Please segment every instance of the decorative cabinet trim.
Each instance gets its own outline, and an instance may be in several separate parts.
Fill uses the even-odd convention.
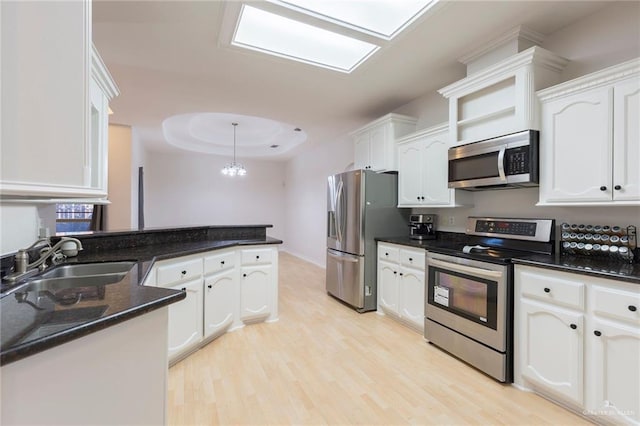
[[[413,117],[408,116],[394,113],[390,113],[354,131],[350,133],[350,136],[355,137],[361,132],[368,131],[378,126],[392,122],[396,122],[403,123],[411,125],[416,125],[417,119]]]
[[[121,93],[103,61],[96,48],[92,42],[91,61],[91,74],[95,81],[106,96],[110,100],[119,95]]]
[[[640,75],[640,57],[596,72],[581,77],[541,90],[536,93],[539,100],[543,102],[592,89],[598,87],[607,86],[613,83],[635,75]]]
[[[568,63],[568,60],[538,46],[534,46],[522,52],[493,65],[441,89],[438,92],[447,98],[467,95],[480,88],[485,87],[503,79],[512,74],[524,66],[533,64],[560,73]]]

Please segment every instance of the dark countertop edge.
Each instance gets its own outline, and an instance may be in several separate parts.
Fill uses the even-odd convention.
[[[577,265],[575,266],[563,264],[556,264],[552,255],[548,261],[538,259],[522,258],[515,258],[511,261],[516,264],[531,266],[555,270],[563,272],[569,272],[589,276],[626,282],[634,284],[640,284],[640,276],[618,274],[614,272],[610,273],[594,269],[586,269]]]
[[[245,228],[249,229],[260,228],[272,228],[273,224],[253,224],[249,225],[215,225],[191,226],[168,228],[147,228],[139,230],[101,231],[95,231],[72,233],[62,233],[51,238],[63,236],[78,237],[82,238],[105,237],[138,234],[165,233],[170,232],[181,232],[197,230],[224,229],[238,229]]]
[[[185,292],[176,291],[176,292],[155,300],[112,315],[107,317],[88,322],[40,339],[19,345],[13,347],[1,353],[0,358],[0,367],[58,346],[131,319],[153,311],[186,298]]]
[[[520,258],[513,258],[512,263],[533,266],[565,272],[576,273],[593,277],[597,277],[636,284],[640,284],[640,275],[627,275],[620,273],[612,272],[608,272],[596,269],[586,269],[588,266],[585,261],[580,266],[581,258],[571,259],[571,261],[578,263],[574,266],[560,263],[563,258],[556,255],[537,255],[533,256]],[[450,254],[450,250],[437,247],[437,244],[443,242],[440,240],[414,240],[404,236],[397,237],[383,237],[375,238],[375,241],[401,245],[444,254]]]
[[[13,347],[0,353],[0,367],[43,351],[101,330],[179,301],[187,297],[183,292],[169,289],[163,289],[175,293],[160,298],[111,315],[106,317],[91,321],[82,324],[49,336]],[[247,240],[212,241],[210,246],[206,246],[180,251],[174,251],[154,256],[146,265],[146,271],[141,275],[138,283],[133,285],[142,285],[156,261],[191,255],[238,246],[282,244],[283,240],[267,237],[265,239]],[[123,250],[122,260],[131,260]]]

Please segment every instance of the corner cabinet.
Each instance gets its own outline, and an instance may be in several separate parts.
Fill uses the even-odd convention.
[[[351,134],[354,141],[354,169],[360,169],[378,171],[388,171],[397,170],[394,143],[395,139],[414,131],[417,120],[415,118],[397,114],[389,114],[359,129]]]
[[[440,125],[411,134],[396,140],[396,146],[398,165],[398,207],[452,207],[459,206],[456,202],[456,191],[448,187],[448,160],[449,134],[448,123]]]
[[[168,344],[169,364],[174,364],[201,347],[225,333],[259,321],[276,321],[278,317],[278,248],[266,246],[244,246],[240,248],[222,249],[204,253],[159,261],[153,267],[144,285],[162,286],[186,292],[186,298],[169,306],[169,329]]]
[[[631,378],[640,378],[640,294],[637,284],[628,283],[584,275],[520,265],[515,266],[515,383],[532,389],[576,411],[581,412],[598,423],[629,425],[640,425],[640,381]]]
[[[91,0],[71,2],[1,2],[2,78],[2,118],[0,195],[7,197],[15,196],[72,198],[77,197],[101,198],[106,196],[106,145],[105,132],[97,128],[98,116],[106,123],[106,109],[98,104],[93,112],[91,107],[96,93],[95,82],[107,98],[115,96],[117,91],[113,82],[103,80],[108,73],[94,70],[97,54],[91,47]]]
[[[636,59],[538,92],[541,104],[542,124],[540,148],[540,205],[640,205],[640,59]]]
[[[378,309],[417,331],[423,333],[424,327],[425,281],[425,270],[426,266],[425,259],[426,254],[425,250],[381,242],[378,246]]]
[[[560,74],[569,61],[542,48],[534,46],[486,68],[475,72],[463,79],[438,91],[449,100],[449,120],[451,145],[455,146],[529,129],[540,130],[540,124],[538,118],[535,91],[560,82]]]

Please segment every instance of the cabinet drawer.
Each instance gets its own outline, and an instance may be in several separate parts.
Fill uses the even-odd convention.
[[[380,244],[378,247],[378,258],[382,260],[393,262],[399,262],[399,248],[394,246]]]
[[[405,266],[417,268],[425,271],[426,265],[425,260],[426,250],[414,250],[400,249],[400,260],[401,264]]]
[[[593,292],[591,296],[593,303],[593,313],[598,316],[607,317],[628,322],[636,325],[640,325],[640,293],[633,293],[621,290],[597,286],[592,287]]]
[[[246,265],[263,264],[271,263],[273,259],[272,253],[272,249],[268,248],[263,248],[259,249],[245,249],[241,251],[241,261],[242,265]]]
[[[565,274],[554,277],[548,275],[544,273],[533,273],[524,271],[517,276],[521,279],[521,292],[522,296],[540,300],[557,305],[582,310],[584,309],[584,299],[585,285],[582,281],[570,279]]]
[[[175,283],[188,281],[200,277],[202,274],[202,259],[200,258],[190,260],[173,262],[158,266],[156,274],[157,276],[157,282],[158,286],[166,286]]]
[[[218,272],[232,268],[235,266],[236,253],[234,249],[234,251],[230,251],[222,252],[207,256],[204,259],[204,274],[208,274]]]

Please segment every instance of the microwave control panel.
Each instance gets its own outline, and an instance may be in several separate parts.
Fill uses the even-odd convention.
[[[529,146],[521,146],[523,147],[511,148],[506,150],[505,155],[506,159],[505,170],[505,175],[513,175],[524,174],[529,173],[530,169],[530,165]]]

